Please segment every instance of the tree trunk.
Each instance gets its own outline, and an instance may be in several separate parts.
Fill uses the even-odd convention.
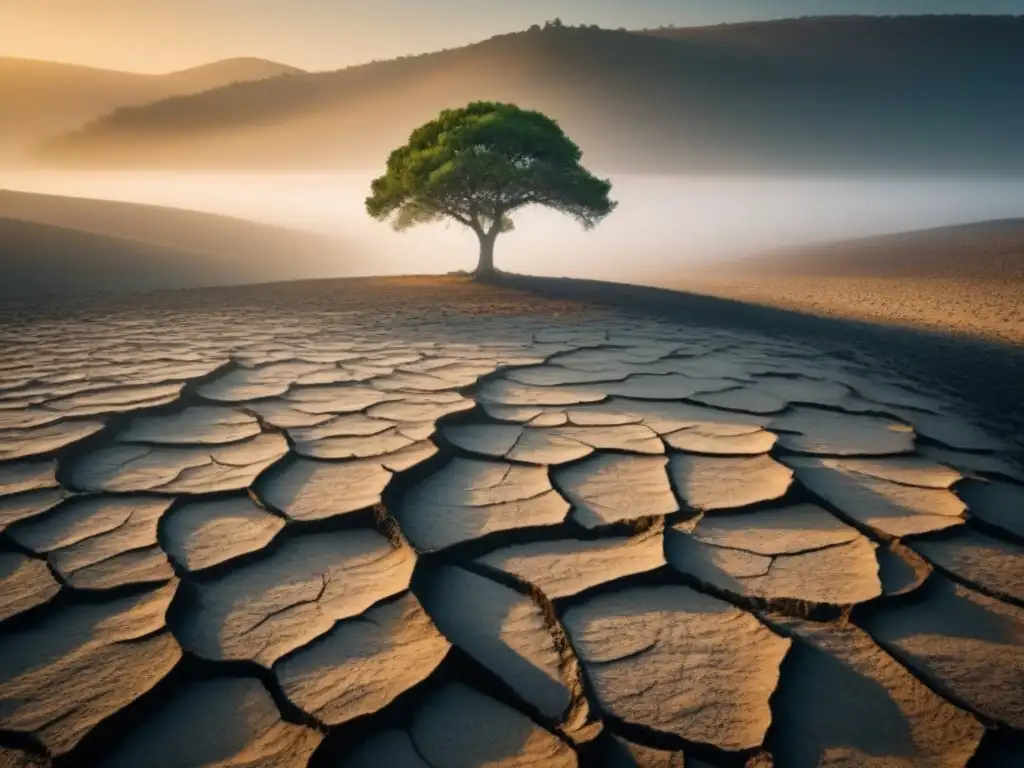
[[[486,278],[495,275],[494,262],[494,246],[498,232],[493,233],[483,233],[480,237],[480,254],[478,264],[474,274],[477,278]]]

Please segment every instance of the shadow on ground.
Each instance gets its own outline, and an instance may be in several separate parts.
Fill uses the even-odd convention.
[[[859,361],[867,365],[889,365],[891,371],[932,391],[942,391],[959,399],[991,430],[1013,444],[1016,459],[1024,458],[1024,348],[997,342],[973,339],[928,330],[893,327],[856,320],[821,317],[797,311],[773,308],[682,291],[571,278],[535,277],[503,273],[493,279],[498,284],[552,298],[570,299],[630,311],[663,320],[758,333],[810,342],[831,356]]]

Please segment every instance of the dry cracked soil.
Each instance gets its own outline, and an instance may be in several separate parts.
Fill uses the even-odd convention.
[[[571,766],[992,768],[1024,764],[1024,476],[1003,439],[971,422],[960,404],[896,376],[794,340],[670,322],[453,279],[387,279],[195,291],[90,300],[0,316],[0,765],[188,768]]]

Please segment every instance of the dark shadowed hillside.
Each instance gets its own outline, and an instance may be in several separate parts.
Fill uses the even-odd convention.
[[[343,243],[311,234],[228,217],[164,207],[4,191],[0,190],[0,295],[8,297],[101,290],[140,289],[236,284],[352,274],[360,271]]]
[[[782,19],[765,22],[745,22],[696,27],[678,27],[643,30],[642,34],[678,41],[757,50],[790,56],[798,52],[804,56],[822,56],[834,61],[845,60],[863,66],[888,66],[896,62],[909,62],[921,56],[934,56],[936,46],[948,46],[951,51],[971,54],[974,59],[987,57],[994,63],[1019,44],[1024,16],[917,15],[877,17],[859,16],[823,16]],[[946,69],[963,71],[970,61],[947,58]]]
[[[47,144],[41,156],[49,162],[138,165],[374,167],[413,127],[440,109],[480,98],[513,101],[551,113],[583,145],[589,164],[608,171],[712,171],[787,170],[1024,172],[1024,17],[815,18],[639,33],[577,28],[544,29],[497,37],[464,48],[340,70],[241,84],[117,111],[82,130]]]
[[[0,102],[3,106],[3,119],[0,123],[0,159],[16,158],[30,145],[49,136],[73,130],[119,107],[150,102],[174,95],[192,93],[236,82],[257,80],[300,71],[288,66],[260,59],[230,59],[167,74],[151,75],[93,68],[61,63],[5,57],[0,57]]]
[[[0,218],[0,303],[12,300],[32,300],[45,296],[194,287],[232,283],[232,271],[236,276],[243,270],[239,264],[212,263],[204,254],[153,244],[12,219]]]

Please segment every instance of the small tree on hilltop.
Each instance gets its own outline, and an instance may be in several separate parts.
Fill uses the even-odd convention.
[[[480,240],[480,255],[475,274],[483,278],[494,273],[494,243],[499,233],[513,229],[511,214],[533,203],[573,216],[587,230],[613,211],[617,203],[609,199],[610,182],[597,178],[580,165],[581,151],[550,117],[509,104],[477,101],[462,109],[443,111],[440,116],[413,131],[407,144],[391,153],[385,174],[372,182],[372,195],[365,200],[368,213],[376,220],[390,220],[396,230],[404,230],[415,225],[450,218],[470,228]]]

